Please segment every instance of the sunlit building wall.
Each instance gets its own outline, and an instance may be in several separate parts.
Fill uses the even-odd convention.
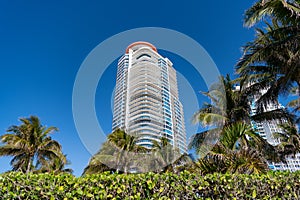
[[[128,46],[124,55],[119,59],[118,63],[117,76],[114,100],[113,120],[112,129],[115,130],[119,128],[131,133],[135,133],[139,135],[138,144],[151,149],[153,140],[160,141],[160,137],[166,137],[173,146],[177,148],[183,153],[187,152],[185,127],[183,107],[179,99],[176,72],[171,61],[167,58],[162,57],[157,51],[156,47],[149,43],[145,42],[137,42]]]
[[[263,138],[267,140],[271,145],[276,146],[280,144],[281,142],[276,135],[278,133],[283,133],[283,131],[279,126],[281,122],[278,120],[273,120],[269,121],[265,120],[266,121],[259,122],[251,121],[252,125],[256,132],[258,134]],[[296,154],[294,155],[286,156],[286,163],[280,162],[281,163],[276,163],[272,162],[268,163],[270,169],[275,170],[286,170],[293,171],[300,170],[300,154]],[[265,109],[265,111],[270,111],[275,110],[280,108],[284,108],[281,104],[269,103]],[[258,98],[254,98],[251,102],[251,114],[254,115],[256,114],[256,107],[255,102]],[[262,94],[267,91],[261,91]]]

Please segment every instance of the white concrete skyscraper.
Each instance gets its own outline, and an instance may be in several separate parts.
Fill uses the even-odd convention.
[[[257,134],[258,134],[263,138],[268,141],[271,145],[276,146],[280,144],[281,143],[280,139],[276,138],[275,135],[277,133],[283,133],[283,131],[280,126],[279,126],[281,122],[278,120],[268,120],[270,121],[264,120],[266,121],[258,122],[252,121],[251,123]],[[294,155],[292,155],[286,156],[286,161],[285,163],[281,162],[279,163],[269,162],[268,164],[270,169],[275,170],[284,170],[295,171],[300,170],[300,154],[298,153]],[[284,108],[281,104],[269,103],[267,107],[265,109],[266,111],[270,111]],[[257,98],[253,98],[251,102],[251,115],[257,114],[255,100],[256,102]],[[261,92],[262,94],[266,92],[266,90]]]
[[[160,141],[160,137],[166,137],[173,146],[177,148],[183,153],[187,152],[183,107],[179,99],[176,72],[171,61],[167,58],[162,57],[157,51],[156,47],[147,42],[135,42],[127,47],[124,55],[119,59],[118,63],[117,76],[114,100],[113,120],[112,129],[115,130],[119,128],[124,130],[129,133],[136,133],[140,136],[137,144],[151,149],[153,140]]]

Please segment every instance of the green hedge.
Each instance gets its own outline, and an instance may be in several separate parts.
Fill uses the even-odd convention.
[[[168,173],[164,174],[156,174],[152,173],[142,174],[131,174],[127,175],[121,174],[105,174],[91,175],[77,178],[68,174],[52,175],[54,174],[35,174],[9,173],[0,175],[0,199],[97,199],[178,199],[300,199],[300,173],[278,172],[273,172],[262,175],[241,175],[219,174],[212,174],[204,176],[187,172],[184,172],[178,175]]]

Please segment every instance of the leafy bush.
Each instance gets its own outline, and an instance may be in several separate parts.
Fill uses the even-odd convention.
[[[287,172],[272,172],[260,175],[248,175],[242,174],[238,175],[232,174],[209,174],[203,177],[193,173],[183,172],[179,175],[169,173],[159,174],[152,173],[140,174],[110,174],[106,173],[94,175],[89,175],[77,178],[69,174],[61,174],[57,175],[51,174],[26,174],[13,172],[0,175],[0,199],[64,199],[145,199],[242,199],[300,199],[300,172],[293,173]]]

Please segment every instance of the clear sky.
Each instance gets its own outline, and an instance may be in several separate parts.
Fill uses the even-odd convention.
[[[227,73],[233,74],[233,67],[241,55],[241,47],[254,38],[254,29],[243,28],[243,12],[255,2],[251,0],[246,1],[228,0],[202,1],[196,0],[176,1],[162,0],[140,1],[135,0],[125,1],[120,0],[110,1],[93,0],[87,1],[52,1],[22,0],[10,1],[5,0],[0,2],[0,134],[4,134],[9,125],[19,124],[18,118],[33,115],[38,115],[44,125],[58,127],[60,131],[52,136],[62,144],[64,152],[72,163],[69,167],[74,168],[74,175],[80,175],[87,164],[91,155],[85,148],[80,140],[75,127],[72,114],[72,94],[75,77],[83,61],[91,50],[107,38],[122,31],[140,27],[162,27],[172,29],[186,34],[202,45],[210,55],[223,75]],[[105,133],[109,133],[111,129],[111,94],[115,84],[116,62],[109,66],[100,82],[96,95],[96,105],[97,115]],[[174,67],[178,66],[178,71],[184,75],[195,91],[206,90],[199,77],[194,77],[192,71],[185,70],[189,64],[183,59],[169,52],[159,51],[163,56],[168,57],[174,63]],[[1,157],[0,162],[0,173],[10,169],[9,163],[10,159]],[[199,97],[199,105],[204,98]]]

